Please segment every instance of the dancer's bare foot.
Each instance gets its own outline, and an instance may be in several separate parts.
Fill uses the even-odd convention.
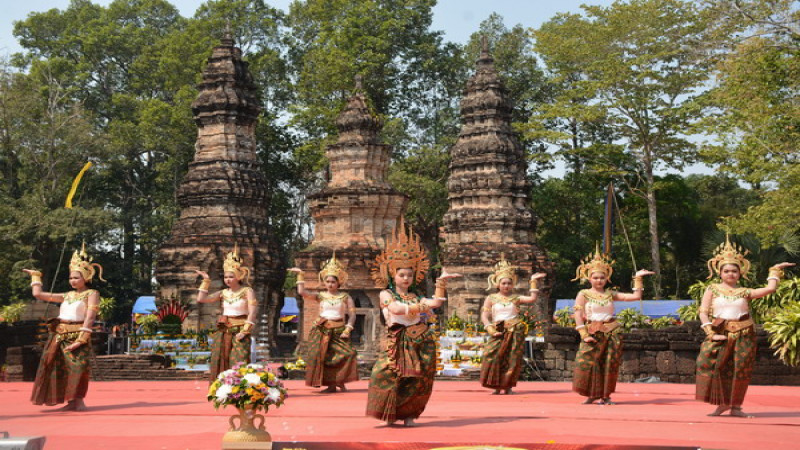
[[[509,389],[505,389],[505,395],[509,395],[513,394],[513,392],[511,388],[507,388]]]
[[[592,397],[588,397],[582,404],[592,404],[596,401],[600,399],[598,398]]]
[[[329,386],[325,389],[319,392],[322,393],[335,393],[336,391],[336,386],[334,385],[330,385],[332,386]]]
[[[416,425],[413,418],[406,418],[404,421],[404,426],[407,427],[412,427],[416,426]]]
[[[603,398],[600,403],[600,404],[609,405],[616,405],[616,403],[612,401],[610,397],[606,398]]]
[[[83,400],[84,399],[76,399],[73,401],[74,407],[74,411],[87,411],[88,408],[86,406]]]
[[[397,420],[393,420],[389,421],[386,421],[386,426],[393,426],[396,421]]]
[[[54,411],[58,412],[65,411],[75,411],[76,407],[75,402],[71,400],[65,405],[61,407],[54,410]]]
[[[715,410],[715,411],[707,415],[710,416],[719,416],[721,415],[729,409],[731,409],[731,407],[727,405],[719,405]]]
[[[342,385],[338,385],[339,390],[346,393],[347,389],[344,384],[340,384]]]
[[[502,392],[501,391],[500,389],[495,389],[493,393],[492,391],[492,395],[498,395]]]
[[[736,417],[749,418],[753,418],[754,416],[748,414],[743,411],[741,407],[732,407],[731,410],[730,415]]]

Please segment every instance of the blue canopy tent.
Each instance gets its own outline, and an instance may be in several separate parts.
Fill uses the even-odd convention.
[[[132,309],[132,314],[149,314],[157,310],[155,303],[155,296],[139,296],[135,302]]]
[[[288,322],[297,322],[298,320],[299,310],[296,298],[292,297],[284,297],[284,305],[280,312],[280,321],[285,323]]]
[[[619,313],[621,310],[631,308],[636,310],[650,317],[657,318],[665,316],[678,317],[677,310],[681,306],[693,304],[695,300],[643,300],[645,301],[619,302],[615,302],[615,313]],[[566,307],[571,307],[574,303],[574,299],[559,299],[556,303],[556,311]]]

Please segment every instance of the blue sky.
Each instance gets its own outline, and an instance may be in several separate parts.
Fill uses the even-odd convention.
[[[537,27],[559,12],[581,12],[580,5],[585,3],[604,5],[612,4],[609,0],[440,0],[434,10],[433,29],[445,31],[446,40],[459,43],[465,43],[471,34],[477,31],[480,22],[486,19],[492,12],[496,12],[502,16],[509,27],[520,24],[526,27]],[[64,9],[69,5],[69,0],[3,0],[0,5],[0,57],[21,50],[12,34],[14,21],[23,20],[30,12],[42,12],[53,8]],[[199,6],[206,2],[205,0],[167,0],[176,6],[183,16],[191,17]],[[291,0],[267,0],[268,4],[286,11]],[[108,5],[112,0],[92,0],[97,4]]]

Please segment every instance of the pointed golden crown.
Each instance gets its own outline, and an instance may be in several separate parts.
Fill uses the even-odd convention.
[[[588,280],[593,272],[603,272],[609,280],[613,272],[613,266],[614,261],[600,252],[599,243],[597,243],[594,254],[590,254],[585,258],[581,260],[581,264],[576,268],[576,277],[570,281],[581,280]]]
[[[228,253],[223,263],[223,271],[233,273],[236,279],[240,281],[243,279],[248,282],[251,271],[247,267],[243,267],[241,258],[239,254],[238,243],[236,243],[233,251]]]
[[[379,287],[387,287],[398,269],[409,268],[414,271],[416,284],[420,282],[425,278],[429,265],[426,252],[420,242],[420,238],[411,230],[406,234],[404,220],[401,218],[399,226],[395,229],[395,233],[388,238],[385,250],[376,257],[377,267],[372,268],[372,277]]]
[[[80,251],[76,250],[73,254],[69,266],[70,272],[80,272],[85,281],[91,281],[95,274],[98,273],[98,278],[103,281],[107,281],[102,278],[102,266],[92,262],[92,258],[87,253],[85,249],[85,243],[84,241]]]
[[[713,253],[714,255],[707,263],[709,270],[709,275],[707,278],[712,278],[715,274],[718,275],[723,266],[727,264],[733,264],[739,267],[742,277],[747,279],[747,274],[750,268],[751,264],[745,257],[748,252],[735,244],[730,242],[728,233],[726,236],[726,242],[717,246]]]
[[[336,258],[334,251],[331,259],[324,262],[319,273],[319,281],[324,284],[325,279],[329,276],[333,276],[337,278],[340,287],[344,285],[348,279],[349,276],[344,267]]]
[[[516,285],[518,278],[516,274],[517,267],[511,265],[505,258],[503,253],[501,253],[500,261],[495,264],[493,273],[488,278],[488,286],[487,290],[497,287],[502,279],[509,278],[512,280],[512,284]]]

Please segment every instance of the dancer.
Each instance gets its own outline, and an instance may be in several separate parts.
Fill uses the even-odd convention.
[[[87,393],[90,374],[89,359],[91,355],[91,339],[92,329],[99,307],[99,291],[89,288],[95,273],[102,282],[102,267],[96,263],[87,255],[84,244],[79,252],[74,252],[69,265],[69,282],[73,290],[66,293],[51,293],[42,291],[42,273],[36,270],[24,269],[31,277],[32,295],[39,300],[60,304],[59,317],[48,320],[49,337],[44,347],[34,384],[31,400],[33,404],[50,406],[67,402],[61,410],[83,411],[87,409],[84,400]]]
[[[407,235],[402,220],[395,233],[388,241],[385,250],[376,258],[377,268],[373,269],[373,277],[379,285],[388,287],[379,294],[381,308],[387,323],[386,349],[380,355],[373,368],[370,380],[366,414],[384,421],[391,426],[396,420],[403,420],[405,426],[413,426],[415,419],[422,414],[431,395],[436,366],[436,345],[426,322],[421,321],[421,314],[440,306],[446,299],[446,280],[460,275],[443,272],[436,282],[434,298],[424,298],[415,291],[417,284],[423,281],[429,265],[426,253],[419,241],[419,237],[412,232]]]
[[[718,246],[708,264],[710,278],[717,274],[721,282],[710,285],[705,292],[698,312],[706,338],[701,345],[697,360],[696,383],[696,399],[718,406],[709,416],[718,416],[729,410],[732,417],[752,417],[742,411],[742,404],[751,379],[757,348],[754,322],[750,315],[749,301],[775,292],[783,274],[783,268],[795,265],[786,262],[770,267],[766,287],[754,289],[740,287],[738,283],[743,276],[746,280],[750,265],[744,254],[726,236],[726,242]]]
[[[318,276],[321,284],[325,285],[326,291],[317,293],[306,289],[303,271],[297,267],[288,270],[297,273],[297,292],[306,300],[314,300],[319,302],[319,317],[310,331],[308,346],[305,359],[307,363],[305,381],[308,386],[319,387],[323,385],[328,387],[321,392],[335,393],[337,385],[341,391],[346,391],[345,383],[358,380],[357,363],[357,354],[349,339],[356,320],[354,300],[347,294],[338,290],[345,284],[348,278],[347,272],[337,259],[334,252],[332,258],[324,263]]]
[[[250,270],[242,265],[242,261],[239,255],[238,244],[236,244],[234,250],[227,254],[223,264],[224,276],[224,282],[227,288],[209,295],[208,290],[211,283],[210,277],[205,271],[195,270],[203,279],[198,289],[197,303],[210,303],[222,300],[222,314],[218,317],[217,324],[218,329],[212,336],[213,341],[210,365],[209,382],[213,384],[219,373],[231,368],[237,363],[250,363],[251,333],[255,324],[258,307],[258,303],[253,289],[242,284],[249,282]]]
[[[530,279],[530,296],[521,296],[511,295],[517,281],[516,270],[501,254],[501,260],[495,265],[493,274],[488,277],[489,290],[495,287],[500,292],[487,296],[482,309],[481,319],[490,338],[485,347],[481,371],[481,385],[494,390],[493,394],[500,394],[503,390],[507,395],[512,393],[512,389],[516,384],[520,373],[528,327],[519,317],[519,304],[533,303],[538,297],[537,280],[546,277],[546,273],[534,273]]]
[[[643,286],[642,277],[655,273],[644,269],[635,272],[633,294],[627,294],[605,289],[613,271],[612,262],[599,252],[599,246],[589,260],[584,260],[576,271],[576,279],[588,280],[592,287],[580,291],[576,297],[574,308],[574,317],[581,341],[576,357],[573,375],[573,391],[588,398],[582,403],[591,404],[600,399],[600,404],[613,405],[611,395],[615,390],[621,360],[623,343],[621,338],[619,325],[614,316],[615,312],[614,301],[637,301],[642,298]]]

